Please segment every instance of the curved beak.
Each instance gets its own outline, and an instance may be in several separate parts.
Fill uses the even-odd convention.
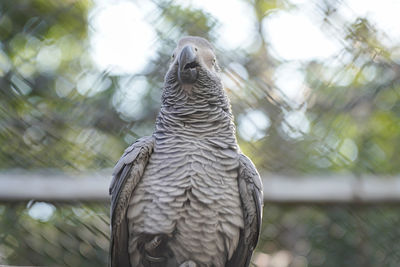
[[[181,51],[179,56],[178,59],[178,67],[179,65],[178,74],[178,78],[181,83],[194,83],[197,79],[198,73],[197,68],[199,65],[197,61],[197,56],[192,46],[188,45],[186,45]]]

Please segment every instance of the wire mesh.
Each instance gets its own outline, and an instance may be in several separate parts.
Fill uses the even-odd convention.
[[[55,169],[70,173],[112,167],[125,147],[141,136],[151,134],[159,107],[163,78],[176,42],[182,35],[198,35],[207,38],[215,45],[222,71],[221,75],[232,104],[240,147],[254,162],[259,170],[294,176],[341,173],[390,175],[399,173],[398,154],[400,143],[399,99],[400,95],[399,35],[367,13],[362,15],[351,7],[353,1],[251,1],[239,0],[222,3],[222,12],[232,16],[227,19],[210,9],[183,1],[118,1],[108,4],[104,1],[18,1],[0,1],[0,170],[21,169],[28,170]],[[265,203],[263,229],[254,262],[259,266],[396,266],[400,260],[398,247],[399,231],[397,226],[400,219],[399,206],[305,205],[274,205]],[[0,205],[0,264],[64,266],[106,266],[108,254],[109,206],[103,203],[81,203],[65,204],[33,202],[26,203],[4,203]],[[115,53],[108,56],[101,50],[108,33],[101,30],[101,21],[105,20],[113,9],[115,16],[108,20],[110,33],[122,25],[109,24],[124,14],[123,10],[131,11],[135,29],[125,29],[125,40],[113,44]],[[242,7],[251,30],[243,33],[239,28],[226,34],[226,20],[234,23],[236,6]],[[124,45],[141,44],[146,35],[142,28],[152,30],[144,47],[150,56],[129,53],[140,46],[122,51],[122,56],[115,52]],[[102,66],[101,56],[112,62],[120,57],[132,62],[143,61],[142,67],[110,65]],[[278,24],[285,38],[281,45],[293,44],[287,52],[273,45],[281,37],[273,33]],[[245,34],[238,45],[227,37]],[[333,49],[319,51],[319,46],[329,46],[335,44]],[[389,16],[391,7],[380,4]],[[305,58],[298,50],[312,55]],[[329,40],[319,42],[320,35]]]
[[[266,204],[264,210],[263,229],[253,262],[259,266],[397,266],[399,257],[398,241],[400,234],[396,227],[400,221],[398,214],[398,207],[390,206],[318,205],[286,205]],[[108,205],[100,204],[76,204],[72,205],[36,202],[26,204],[0,205],[1,224],[0,246],[2,264],[8,264],[30,266],[107,266],[109,243],[109,226]],[[34,205],[44,205],[49,206],[54,210],[50,213],[37,212]]]

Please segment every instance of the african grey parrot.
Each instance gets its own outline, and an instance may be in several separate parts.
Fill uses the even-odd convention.
[[[141,138],[127,148],[115,167],[110,187],[111,201],[111,267],[183,266],[198,267],[237,267],[248,266],[260,232],[262,212],[262,184],[258,173],[251,160],[240,152],[235,136],[235,128],[229,102],[223,88],[213,48],[207,40],[199,37],[185,37],[180,40],[173,54],[169,69],[165,77],[161,109],[157,118],[155,130],[152,136]]]

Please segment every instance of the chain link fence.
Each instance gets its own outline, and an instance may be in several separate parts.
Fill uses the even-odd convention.
[[[296,177],[307,175],[321,176],[348,173],[355,175],[378,175],[383,177],[400,173],[399,154],[400,148],[400,36],[389,20],[394,8],[385,3],[378,4],[374,12],[363,12],[354,9],[355,1],[328,0],[324,1],[236,1],[201,4],[184,1],[68,1],[17,1],[0,1],[0,171],[23,171],[55,170],[74,175],[90,170],[99,170],[112,167],[127,146],[139,137],[151,134],[159,107],[163,78],[176,42],[182,35],[201,35],[215,44],[222,71],[221,75],[232,104],[240,147],[254,162],[260,171]],[[259,266],[397,266],[400,261],[398,240],[399,206],[395,203],[390,205],[314,204],[266,204],[264,208],[263,230],[253,262]],[[0,203],[0,264],[46,266],[107,266],[109,226],[108,203],[73,203],[37,202],[33,200],[28,202]],[[114,32],[122,32],[123,39],[118,39]]]
[[[355,206],[342,204],[320,205],[279,205],[266,203],[264,209],[263,230],[261,234],[259,245],[253,261],[258,266],[338,266],[397,266],[399,257],[398,241],[400,234],[395,226],[399,224],[398,207],[390,206]],[[38,202],[36,203],[22,203],[4,206],[0,209],[2,217],[1,226],[2,231],[0,248],[2,253],[2,263],[27,266],[107,266],[108,258],[109,234],[109,226],[108,205],[102,204],[78,204],[70,205]],[[38,208],[44,206],[53,210],[50,216],[44,212],[37,213]]]

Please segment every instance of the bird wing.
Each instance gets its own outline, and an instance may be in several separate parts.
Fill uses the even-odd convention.
[[[239,168],[238,183],[243,212],[244,225],[244,229],[241,229],[238,245],[230,260],[227,262],[226,267],[242,266],[245,267],[249,266],[252,254],[257,244],[261,228],[262,217],[263,195],[261,179],[254,165],[250,159],[241,153],[239,159]]]
[[[115,166],[113,172],[113,177],[110,185],[109,192],[111,196],[111,220],[110,267],[130,267],[128,248],[128,243],[129,235],[126,215],[127,209],[131,195],[142,176],[154,147],[154,136],[139,138],[134,144],[127,148]]]

